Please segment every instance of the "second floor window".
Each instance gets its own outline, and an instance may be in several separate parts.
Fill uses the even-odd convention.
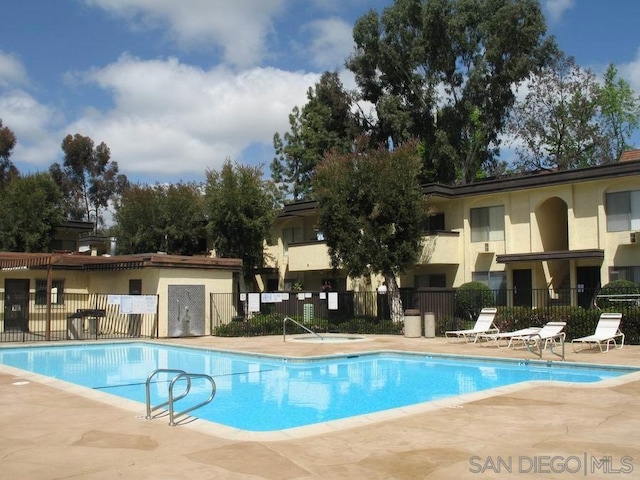
[[[428,216],[426,220],[426,224],[425,229],[426,233],[441,231],[445,231],[445,218],[444,213],[440,212]]]
[[[286,244],[289,244],[303,241],[303,232],[302,227],[298,226],[294,227],[289,227],[283,228],[282,233],[283,242]]]
[[[472,208],[470,212],[471,230],[471,242],[478,242],[499,241],[504,240],[504,205],[478,208]]]
[[[635,230],[640,230],[640,190],[625,191],[606,194],[606,205],[607,231],[612,232]]]

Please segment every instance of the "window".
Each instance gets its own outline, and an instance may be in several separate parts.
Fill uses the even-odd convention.
[[[283,242],[286,244],[294,243],[303,241],[303,232],[302,227],[299,226],[295,227],[289,227],[283,228],[282,233]]]
[[[471,241],[476,242],[499,241],[504,239],[504,206],[490,206],[492,207],[475,208],[471,209],[470,213],[471,227]]]
[[[429,232],[441,231],[445,230],[445,220],[444,213],[438,212],[433,215],[429,215],[426,220],[425,232]]]
[[[507,291],[506,272],[495,272],[485,271],[483,272],[472,272],[472,280],[486,284],[493,293],[496,305],[506,305],[506,295]]]
[[[141,295],[142,293],[142,280],[140,279],[130,279],[129,282],[129,294],[132,295]]]
[[[59,251],[73,251],[77,250],[77,240],[61,239],[54,239],[51,243],[51,249]]]
[[[606,203],[607,231],[612,232],[634,230],[640,230],[640,189],[633,191],[627,191],[611,193],[606,194]]]
[[[271,278],[267,279],[266,291],[269,292],[275,292],[279,290],[279,282],[277,278]]]
[[[414,284],[416,288],[446,288],[446,274],[425,274],[423,275],[416,275],[414,280]]]
[[[64,280],[52,280],[51,297],[51,304],[55,304],[60,305],[64,304]],[[47,305],[47,283],[46,279],[36,279],[35,304],[38,305]]]
[[[622,280],[626,280],[634,282],[636,285],[640,286],[640,266],[635,266],[619,267],[615,266],[613,267],[609,267],[609,281]]]
[[[285,255],[288,251],[288,245],[294,243],[303,241],[303,231],[301,226],[294,227],[287,227],[283,228],[282,232],[282,236],[284,247]]]
[[[472,272],[472,280],[478,282],[484,283],[492,290],[500,290],[506,288],[506,276],[505,272],[493,272],[488,271],[484,272]]]

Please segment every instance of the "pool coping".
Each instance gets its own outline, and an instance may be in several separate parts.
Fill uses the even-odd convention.
[[[93,342],[86,345],[129,343],[148,343],[175,347],[199,349],[237,355],[263,357],[281,360],[285,359],[303,362],[358,356],[385,354],[414,355],[422,358],[427,357],[448,358],[505,363],[517,363],[524,362],[543,365],[557,364],[587,368],[621,369],[630,371],[617,377],[590,383],[572,382],[558,382],[546,380],[533,380],[416,404],[315,424],[276,431],[260,432],[244,430],[193,417],[189,417],[177,425],[183,428],[188,428],[198,432],[231,440],[271,442],[305,438],[357,428],[446,408],[460,409],[469,403],[501,395],[527,390],[539,386],[546,386],[587,389],[612,387],[640,380],[640,368],[627,365],[569,362],[554,360],[523,359],[421,352],[409,350],[395,350],[381,349],[348,353],[344,352],[313,356],[276,355],[267,353],[240,351],[208,346],[182,345],[158,340],[141,339],[137,340],[127,339],[122,341],[106,341]],[[24,380],[37,382],[71,394],[94,400],[132,412],[135,418],[144,421],[163,421],[160,419],[146,420],[144,404],[36,373],[5,365],[0,364],[0,372],[15,376],[14,386],[19,387]],[[54,345],[44,344],[1,345],[0,349],[11,348],[64,346],[79,346],[77,342],[58,342]]]

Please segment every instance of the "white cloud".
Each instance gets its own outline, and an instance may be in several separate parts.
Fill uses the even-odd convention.
[[[575,6],[575,0],[544,0],[544,7],[547,11],[552,22],[556,23],[560,21],[565,12]]]
[[[145,61],[126,56],[114,63],[84,74],[84,80],[95,84],[112,93],[115,106],[108,112],[91,111],[67,127],[68,132],[90,136],[96,143],[105,141],[123,173],[152,176],[203,175],[207,168],[219,168],[227,157],[247,164],[251,159],[241,159],[242,151],[254,143],[271,145],[274,133],[288,131],[288,116],[294,106],[306,104],[306,90],[318,80],[319,75],[284,71],[271,68],[256,68],[237,73],[221,66],[207,70],[183,64],[175,59]]]
[[[21,62],[12,55],[7,54],[0,50],[0,87],[6,87],[27,83],[27,74],[25,69]]]
[[[17,138],[17,143],[12,155],[12,159],[17,158],[23,162],[38,169],[48,169],[49,165],[55,161],[60,151],[60,144],[63,137],[52,135],[51,131],[61,124],[62,118],[55,110],[40,103],[32,96],[21,90],[13,90],[0,96],[0,111],[2,115],[3,124],[14,132]]]
[[[618,72],[619,76],[625,79],[631,86],[637,95],[640,95],[640,48],[638,48],[635,59],[627,63],[617,65]]]
[[[311,33],[311,44],[305,47],[313,59],[313,64],[320,69],[326,69],[333,70],[342,68],[348,56],[352,53],[354,44],[352,34],[353,26],[341,19],[334,17],[315,21],[306,25],[304,29]]]
[[[186,48],[208,46],[212,43],[222,50],[224,58],[227,63],[241,67],[246,67],[258,64],[264,55],[266,39],[273,31],[272,18],[282,12],[286,0],[180,0],[85,0],[86,4],[101,8],[126,19],[136,28],[147,28],[168,27],[171,36],[177,43]]]

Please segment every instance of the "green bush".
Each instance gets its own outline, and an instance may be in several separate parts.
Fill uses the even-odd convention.
[[[460,286],[455,294],[457,314],[466,320],[473,321],[477,318],[482,308],[494,306],[494,298],[493,293],[488,286],[480,282],[469,282]]]

